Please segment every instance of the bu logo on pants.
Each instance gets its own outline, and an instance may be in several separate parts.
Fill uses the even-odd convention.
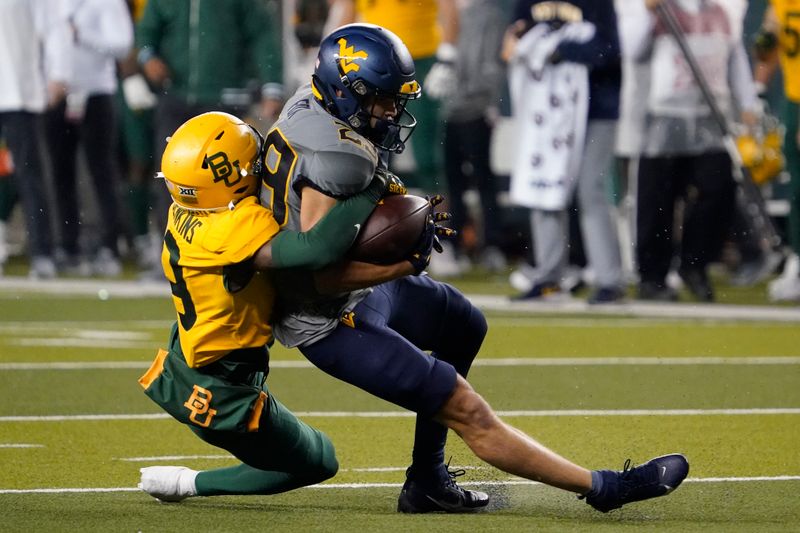
[[[189,416],[189,420],[197,425],[205,428],[209,426],[213,418],[218,411],[210,408],[210,402],[212,398],[212,393],[208,390],[197,385],[193,385],[193,391],[190,397],[184,404],[191,412]],[[199,418],[204,416],[204,418]]]

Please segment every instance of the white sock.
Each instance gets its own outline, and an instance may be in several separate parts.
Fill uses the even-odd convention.
[[[196,496],[197,492],[195,481],[199,472],[188,468],[181,471],[178,476],[178,484],[180,493],[186,495],[187,497]]]

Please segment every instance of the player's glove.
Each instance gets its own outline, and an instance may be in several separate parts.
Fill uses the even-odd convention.
[[[438,253],[442,253],[443,249],[439,239],[439,237],[451,238],[457,235],[456,231],[441,225],[438,223],[450,220],[451,216],[449,212],[436,212],[435,207],[443,202],[444,198],[440,195],[436,195],[428,198],[430,206],[430,213],[427,218],[425,228],[415,249],[411,254],[408,259],[412,264],[414,268],[414,275],[419,275],[426,269],[430,262],[433,249]]]
[[[407,194],[407,188],[398,176],[386,169],[378,168],[375,172],[375,176],[379,176],[386,181],[385,195],[403,195]]]
[[[431,68],[424,81],[423,89],[426,95],[435,100],[444,100],[454,93],[456,89],[456,69],[455,64],[458,54],[457,49],[452,43],[441,43],[438,48],[436,54],[436,62]]]

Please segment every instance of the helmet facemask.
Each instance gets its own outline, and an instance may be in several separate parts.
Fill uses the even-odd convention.
[[[413,132],[417,124],[417,119],[406,109],[409,101],[418,97],[420,92],[406,94],[402,93],[389,93],[378,90],[371,90],[360,79],[353,84],[352,91],[356,93],[359,104],[359,110],[347,120],[353,129],[368,138],[376,147],[398,154],[404,151],[406,142]],[[387,108],[393,108],[395,112],[393,117],[387,117],[385,113],[380,113]],[[394,103],[389,106],[380,104],[381,100]]]

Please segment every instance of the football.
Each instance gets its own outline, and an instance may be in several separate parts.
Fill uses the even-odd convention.
[[[412,195],[390,195],[381,200],[360,230],[357,238],[349,254],[350,258],[360,261],[376,264],[391,264],[406,258],[413,250],[425,227],[426,217],[431,211],[429,202],[424,198]]]

